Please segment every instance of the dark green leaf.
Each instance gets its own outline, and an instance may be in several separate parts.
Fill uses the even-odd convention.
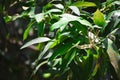
[[[71,62],[74,58],[76,53],[76,50],[70,50],[70,52],[66,53],[66,54],[63,59],[61,67],[62,74],[65,69]]]
[[[58,47],[57,48],[50,58],[49,60],[51,61],[51,60],[55,59],[58,55],[62,55],[69,51],[73,45],[71,45],[73,44],[69,42],[67,43],[62,45]]]
[[[37,26],[38,28],[38,36],[43,36],[45,27],[45,23],[43,21],[37,24],[39,25]]]

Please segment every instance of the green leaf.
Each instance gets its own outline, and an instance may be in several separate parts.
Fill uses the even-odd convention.
[[[82,7],[95,7],[96,5],[96,4],[92,2],[88,2],[78,1],[74,3],[73,2],[73,6]]]
[[[61,17],[66,18],[67,21],[69,22],[73,21],[77,21],[81,24],[87,26],[92,27],[91,23],[84,19],[80,17],[69,14],[64,14],[62,15],[61,16]]]
[[[54,42],[52,41],[47,44],[46,45],[44,49],[40,54],[38,57],[38,60],[37,58],[38,62],[42,57],[43,59],[44,54],[49,50],[51,46]]]
[[[106,3],[108,5],[114,2],[116,0],[107,0]]]
[[[72,14],[65,13],[60,16],[63,18],[65,18],[69,20],[70,21],[79,19],[79,17],[77,16],[72,15]]]
[[[70,50],[70,52],[69,52],[64,56],[61,67],[61,73],[62,71],[62,74],[65,69],[71,62],[74,58],[76,53],[76,50]]]
[[[95,24],[101,27],[105,27],[104,26],[106,23],[104,17],[104,15],[98,8],[94,14],[93,19],[93,20]]]
[[[22,49],[34,44],[39,43],[50,41],[50,39],[46,37],[39,37],[37,38],[36,38],[28,42],[21,47],[21,49]]]
[[[81,23],[83,25],[88,26],[92,28],[93,28],[92,24],[86,20],[81,18],[81,19],[76,20]]]
[[[61,4],[53,4],[54,6],[60,9],[64,9],[64,6]]]
[[[110,33],[110,34],[115,35],[119,35],[120,33],[120,28],[117,28]]]
[[[47,56],[44,56],[46,52],[50,49],[54,47],[51,47],[54,44],[55,40],[52,40],[50,42],[46,44],[46,46],[44,47],[43,51],[39,54],[38,58],[32,63],[34,66],[37,65],[39,61],[42,59],[46,59],[46,58],[49,58],[51,56],[51,54],[49,54]],[[44,56],[44,57],[43,56]]]
[[[4,18],[5,22],[7,23],[11,21],[12,21],[12,16],[6,15]]]
[[[35,16],[35,12],[34,14],[35,8],[36,7],[31,7],[30,12],[29,11],[28,15],[30,18],[34,18]]]
[[[92,25],[86,20],[76,16],[69,14],[66,13],[66,14],[61,15],[62,18],[57,22],[52,25],[50,29],[53,30],[59,28],[61,28],[61,31],[66,27],[69,22],[73,21],[77,21],[81,23],[83,25],[92,27]]]
[[[69,6],[69,7],[75,14],[80,15],[80,13],[79,9],[75,6]]]
[[[48,79],[51,75],[51,73],[44,73],[43,76],[43,78]]]
[[[44,13],[39,13],[41,14],[37,14],[36,13],[35,18],[38,23],[42,21],[44,18]]]
[[[60,41],[55,39],[51,40],[53,41],[53,44],[49,47],[52,48],[53,48],[60,43]]]
[[[58,22],[54,23],[50,28],[51,31],[53,31],[53,30],[58,28],[67,26],[67,25],[69,21],[65,18],[61,18]]]
[[[27,28],[24,33],[23,36],[23,40],[27,39],[29,32],[32,26],[35,22],[34,21],[30,21],[30,22],[27,27]]]
[[[43,21],[37,24],[39,25],[37,26],[38,28],[38,36],[43,36],[45,27],[45,23]]]
[[[57,57],[59,55],[63,55],[64,54],[71,49],[72,45],[73,47],[72,43],[68,42],[68,43],[61,45],[58,47],[49,59],[51,61]]]
[[[46,58],[46,57],[43,57],[47,51],[51,48],[51,45],[55,42],[51,41],[51,42],[47,43],[44,49],[43,49],[43,51],[39,54],[38,58],[35,60],[35,62],[33,63],[33,65],[37,65],[38,63],[42,58]],[[49,54],[49,55],[51,55]],[[49,57],[50,57],[50,56]]]
[[[59,35],[58,36],[57,40],[55,39],[51,40],[53,41],[53,44],[49,47],[52,48],[53,48],[61,43],[65,40],[69,38],[70,36],[70,32],[66,32],[64,33],[63,33]]]
[[[113,2],[112,5],[116,5],[120,6],[120,1],[117,1],[117,0]]]
[[[59,9],[52,9],[48,11],[47,10],[46,14],[53,13],[63,12]]]

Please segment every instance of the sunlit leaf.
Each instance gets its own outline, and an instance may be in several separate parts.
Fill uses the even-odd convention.
[[[69,7],[75,14],[80,15],[80,13],[79,9],[75,6],[69,6]]]
[[[37,14],[36,13],[35,18],[38,23],[42,21],[44,18],[44,13],[39,13],[41,14]]]
[[[98,9],[97,9],[94,14],[93,19],[94,23],[99,26],[101,27],[105,27],[104,26],[106,23],[104,18],[104,14]]]
[[[69,14],[64,14],[60,16],[62,16],[62,17],[67,19],[69,22],[72,21],[76,21],[80,22],[80,24],[87,26],[92,27],[91,23],[84,19],[80,17]]]
[[[31,7],[30,12],[29,11],[28,15],[30,18],[34,18],[35,16],[35,12],[34,14],[35,8],[36,7]]]
[[[37,38],[36,38],[28,42],[21,47],[21,49],[25,48],[31,45],[38,43],[47,42],[45,41],[50,41],[50,39],[46,37],[39,37]]]
[[[54,6],[60,9],[64,9],[64,6],[61,4],[54,4]]]
[[[60,30],[62,30],[66,27],[68,23],[72,21],[76,21],[80,22],[80,24],[87,26],[93,27],[92,26],[87,20],[83,19],[82,19],[79,17],[69,14],[64,14],[60,16],[62,17],[58,22],[54,23],[51,27],[51,31],[52,30],[59,28],[63,28]]]
[[[115,1],[111,4],[113,5],[118,4],[116,5],[120,6],[120,1],[116,1],[118,0]]]
[[[47,10],[46,14],[50,13],[54,13],[63,12],[59,9],[52,9],[48,11]]]
[[[65,18],[60,19],[58,22],[55,23],[50,27],[51,31],[58,28],[67,26],[67,25],[69,21]]]
[[[81,23],[83,25],[88,26],[92,28],[93,28],[92,24],[86,20],[84,19],[78,19],[77,21]]]
[[[75,16],[71,14],[65,13],[66,14],[62,14],[61,17],[68,19],[69,21],[78,19],[80,17],[76,16]]]

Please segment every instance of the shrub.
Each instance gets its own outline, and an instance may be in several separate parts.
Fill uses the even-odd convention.
[[[120,58],[119,52],[120,45],[119,47],[120,39],[120,10],[119,4],[120,6],[120,1],[114,0],[108,0],[104,2],[97,1],[93,0],[93,2],[90,2],[86,0],[79,1],[75,1],[77,2],[71,0],[67,1],[67,0],[58,1],[54,0],[56,1],[51,1],[47,4],[46,4],[41,8],[43,12],[40,12],[34,13],[36,9],[35,5],[28,7],[28,9],[23,12],[22,17],[28,16],[31,20],[29,24],[27,29],[25,31],[23,36],[24,40],[27,39],[27,38],[30,28],[36,27],[38,30],[38,38],[36,38],[28,42],[21,47],[21,49],[25,48],[33,44],[39,43],[40,47],[39,46],[40,52],[40,53],[38,57],[32,65],[36,68],[34,69],[33,74],[37,73],[36,72],[42,65],[47,64],[49,67],[44,75],[45,78],[51,77],[49,79],[53,80],[57,78],[58,77],[62,79],[63,80],[97,80],[112,79],[116,80],[120,79],[120,68],[119,64]]]

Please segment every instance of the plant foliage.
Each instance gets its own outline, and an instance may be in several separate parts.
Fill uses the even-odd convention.
[[[107,80],[105,79],[111,80],[111,79],[115,80],[119,80],[120,78],[120,53],[120,44],[119,46],[120,40],[120,1],[118,0],[108,0],[104,2],[100,2],[100,0],[92,0],[92,3],[88,0],[75,0],[77,1],[69,0],[52,0],[43,6],[41,8],[42,12],[36,12],[36,8],[35,1],[33,0],[29,0],[31,1],[26,1],[25,7],[27,7],[27,9],[22,12],[18,17],[30,18],[30,23],[28,24],[28,28],[25,30],[24,35],[24,40],[26,40],[29,32],[30,28],[37,28],[38,32],[38,38],[32,40],[28,42],[20,48],[22,49],[31,45],[38,43],[42,46],[38,47],[40,48],[40,52],[39,56],[32,65],[37,68],[35,70],[33,74],[34,76],[36,72],[45,62],[49,67],[49,68],[46,74],[43,75],[48,75],[49,79],[54,80],[58,78],[58,77],[62,79],[63,80]],[[9,20],[5,18],[7,22]],[[46,62],[43,61],[44,58]]]

